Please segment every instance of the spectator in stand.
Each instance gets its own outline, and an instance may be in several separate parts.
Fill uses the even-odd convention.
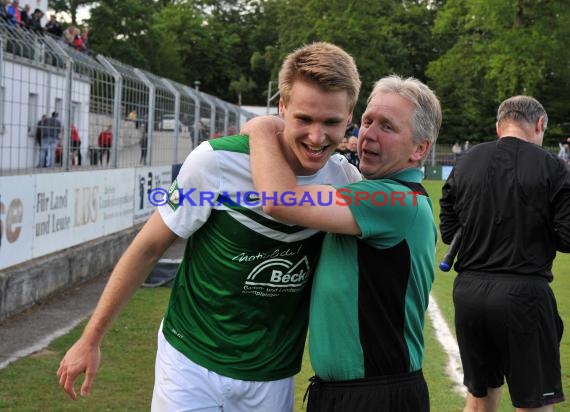
[[[453,159],[454,163],[457,161],[458,157],[462,152],[462,148],[460,144],[456,141],[453,145],[451,149],[451,151],[453,155]]]
[[[27,3],[21,11],[20,10],[21,21],[20,26],[25,28],[29,28],[31,20],[30,9],[29,3],[28,5]]]
[[[147,154],[148,146],[148,125],[145,124],[142,131],[142,134],[140,142],[141,154],[140,160],[140,164],[145,165],[146,165]]]
[[[135,126],[136,130],[137,128],[138,130],[139,126],[137,111],[134,109],[130,111],[127,117],[128,120],[132,122]]]
[[[79,30],[78,31],[74,36],[72,46],[79,51],[84,52],[86,51],[86,48],[80,33]]]
[[[44,114],[37,124],[36,129],[35,140],[37,145],[39,149],[39,157],[37,167],[46,167],[47,150],[47,146],[43,151],[42,149],[42,139],[45,132],[46,121],[47,119],[47,114]]]
[[[559,143],[559,148],[558,157],[568,164],[570,159],[570,137],[566,137],[568,138],[563,138]]]
[[[358,143],[358,138],[354,136],[350,136],[348,140],[347,150],[344,154],[348,161],[356,167],[359,168],[360,161],[357,149]]]
[[[84,51],[88,51],[89,49],[89,34],[90,30],[89,27],[84,27],[80,35],[83,46]]]
[[[79,136],[78,131],[75,125],[71,125],[71,149],[72,161],[72,165],[76,165],[81,166],[81,160],[82,162],[81,153],[81,141]]]
[[[8,22],[9,18],[7,10],[7,0],[0,0],[0,18]]]
[[[345,155],[347,151],[348,137],[346,136],[341,139],[341,140],[338,144],[335,150],[335,153],[339,153],[340,154]]]
[[[52,35],[58,38],[62,37],[63,33],[63,29],[61,23],[57,20],[57,16],[55,14],[51,14],[53,15],[50,15],[50,20],[46,23],[45,28],[46,31]]]
[[[19,6],[19,0],[13,0],[11,4],[7,7],[8,21],[13,25],[18,27],[19,28],[21,24],[21,12]]]
[[[85,48],[81,37],[81,33],[80,29],[74,26],[70,26],[63,32],[63,36],[66,43],[79,51],[84,51]]]
[[[112,127],[110,124],[107,128],[100,133],[98,138],[99,154],[99,158],[101,166],[103,163],[103,158],[106,153],[106,163],[108,166],[110,159],[110,149],[112,145]]]
[[[199,121],[199,128],[198,135],[199,139],[198,142],[201,143],[209,139],[209,127],[203,121]]]
[[[567,138],[563,138],[558,144],[559,146],[559,150],[557,156],[561,159],[566,163],[567,163],[568,157],[568,147]]]
[[[359,133],[359,125],[356,123],[351,123],[347,128],[346,133],[347,137],[352,136],[358,137]]]
[[[41,145],[40,166],[45,165],[45,167],[52,167],[55,162],[56,149],[61,131],[61,124],[58,118],[58,113],[54,111],[51,117],[46,119],[43,123],[41,138]]]
[[[44,30],[44,29],[41,24],[41,20],[44,14],[42,10],[37,8],[36,8],[31,16],[29,26],[29,28],[38,34],[43,34]]]

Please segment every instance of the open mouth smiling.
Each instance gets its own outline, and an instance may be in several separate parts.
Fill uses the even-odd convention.
[[[363,147],[362,152],[362,154],[368,156],[378,156],[379,154],[379,152],[368,150],[370,149],[364,149]]]
[[[307,151],[312,154],[317,155],[322,153],[331,145],[321,146],[312,146],[302,143],[302,145],[306,151]]]

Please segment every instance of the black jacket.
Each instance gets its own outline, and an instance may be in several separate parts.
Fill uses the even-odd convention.
[[[440,229],[443,242],[449,244],[458,228],[462,228],[461,242],[455,267],[456,272],[465,271],[529,275],[540,275],[552,280],[552,264],[557,251],[570,252],[570,172],[566,164],[555,155],[547,152],[538,146],[513,137],[504,137],[496,141],[476,145],[458,161],[443,187],[440,203]]]

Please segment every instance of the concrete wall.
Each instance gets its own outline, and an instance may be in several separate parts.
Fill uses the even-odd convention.
[[[24,310],[40,302],[55,293],[88,280],[96,276],[109,272],[132,240],[141,227],[137,226],[108,236],[84,243],[80,245],[17,265],[0,272],[0,320]]]

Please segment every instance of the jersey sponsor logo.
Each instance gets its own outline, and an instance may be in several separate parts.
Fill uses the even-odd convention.
[[[179,187],[177,179],[175,179],[173,183],[171,185],[168,192],[168,205],[175,211],[180,206],[180,202]]]
[[[295,262],[285,259],[278,258],[266,260],[255,267],[249,274],[246,279],[243,292],[261,296],[272,297],[277,296],[283,293],[300,291],[309,280],[310,267],[309,266],[308,258],[304,256],[299,261]]]
[[[277,248],[269,252],[260,252],[253,254],[247,254],[243,252],[236,256],[232,257],[232,261],[244,262],[249,262],[258,260],[265,260],[270,259],[283,258],[297,255],[301,253],[302,245],[299,245],[297,249],[288,248],[284,249]]]

